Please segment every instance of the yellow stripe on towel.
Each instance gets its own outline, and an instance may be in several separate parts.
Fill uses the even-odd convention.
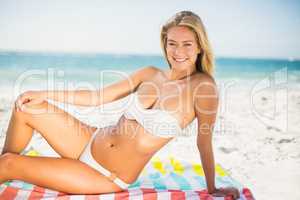
[[[218,164],[215,166],[215,169],[218,175],[222,177],[224,176],[228,176],[227,172]]]
[[[35,150],[31,150],[25,154],[28,156],[39,156],[40,155],[39,152],[38,152]]]
[[[161,174],[165,175],[167,172],[164,167],[164,165],[162,161],[161,161],[159,157],[153,157],[151,160],[152,164],[154,168],[154,169],[158,170]]]
[[[200,164],[196,163],[192,163],[193,170],[196,174],[200,176],[204,176],[204,172],[202,166]]]
[[[182,164],[181,165],[180,161],[175,159],[175,158],[171,156],[169,157],[170,161],[170,162],[173,167],[175,173],[182,175],[184,172],[184,168]]]

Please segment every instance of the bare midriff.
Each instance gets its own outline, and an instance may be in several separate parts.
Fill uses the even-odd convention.
[[[173,138],[166,138],[155,136],[145,130],[137,121],[128,119],[122,116],[116,125],[104,127],[99,130],[91,146],[92,154],[95,160],[101,165],[110,171],[115,173],[119,178],[128,183],[134,182],[144,167],[154,154],[162,147]]]

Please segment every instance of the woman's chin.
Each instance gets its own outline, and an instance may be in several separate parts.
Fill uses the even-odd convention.
[[[186,63],[173,63],[172,65],[172,69],[183,70],[188,68],[188,64]]]

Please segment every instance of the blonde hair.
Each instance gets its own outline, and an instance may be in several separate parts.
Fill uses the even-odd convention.
[[[211,76],[213,75],[214,67],[214,58],[211,46],[209,41],[207,35],[205,28],[200,17],[194,13],[190,11],[182,11],[178,13],[177,13],[166,22],[162,27],[160,37],[161,46],[163,50],[164,55],[168,62],[170,67],[171,68],[170,62],[168,61],[167,56],[166,48],[167,34],[169,28],[176,26],[183,26],[187,27],[192,31],[195,33],[197,42],[200,49],[200,53],[199,53],[196,61],[196,65],[197,71],[203,72],[210,75]]]

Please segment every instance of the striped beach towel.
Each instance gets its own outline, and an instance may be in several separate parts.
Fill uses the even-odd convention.
[[[51,190],[46,188],[42,188],[28,183],[16,180],[7,182],[1,185],[0,186],[0,200],[47,200],[53,199],[62,200],[115,200],[187,200],[230,200],[232,197],[213,197],[207,193],[205,179],[203,170],[200,164],[177,159],[175,156],[170,156],[165,158],[155,157],[148,163],[135,183],[131,184],[129,188],[122,192],[97,195],[70,195],[56,191]],[[216,173],[216,183],[217,187],[233,186],[239,188],[240,192],[240,199],[245,200],[255,200],[249,189],[244,187],[232,178],[229,175],[218,163],[215,167]],[[30,150],[26,155],[38,155],[38,152]]]

